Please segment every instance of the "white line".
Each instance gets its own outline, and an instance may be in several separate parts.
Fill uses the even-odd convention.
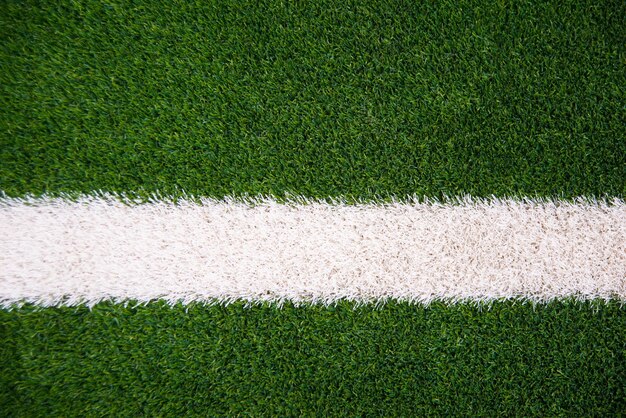
[[[43,305],[95,303],[104,299],[149,301],[156,298],[187,303],[192,301],[229,302],[233,300],[328,303],[342,299],[367,302],[395,299],[415,302],[510,299],[545,301],[560,297],[593,298],[626,300],[626,204],[618,199],[610,203],[581,200],[571,203],[555,201],[473,200],[469,199],[448,203],[420,203],[413,201],[384,205],[307,202],[280,204],[268,199],[245,203],[235,200],[125,205],[112,197],[83,197],[77,202],[55,198],[0,199],[0,306],[27,301]]]

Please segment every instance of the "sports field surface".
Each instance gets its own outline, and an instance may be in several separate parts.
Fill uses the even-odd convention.
[[[404,416],[621,416],[626,410],[626,142],[626,1],[314,1],[38,1],[26,0],[0,3],[0,415],[13,416]]]

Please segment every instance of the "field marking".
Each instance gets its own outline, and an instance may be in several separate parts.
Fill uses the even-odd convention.
[[[426,303],[441,299],[449,302],[506,299],[542,301],[565,297],[626,300],[626,204],[619,199],[612,202],[580,200],[573,203],[559,201],[473,200],[469,198],[447,203],[407,201],[403,203],[351,205],[301,201],[281,204],[269,199],[241,201],[204,199],[200,203],[155,201],[147,204],[127,205],[110,196],[84,197],[74,201],[58,198],[0,199],[0,306],[29,301],[43,306],[89,304],[109,299],[118,301],[163,299],[173,303],[199,301],[227,303],[236,300],[327,304],[344,299],[360,302],[378,302],[390,299]]]

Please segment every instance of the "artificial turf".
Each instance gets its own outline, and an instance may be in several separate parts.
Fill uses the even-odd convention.
[[[0,190],[8,195],[110,192],[177,196],[184,192],[195,196],[256,195],[353,196],[364,199],[407,195],[430,196],[626,196],[626,2],[618,0],[530,0],[310,2],[258,1],[24,1],[0,1]],[[105,303],[95,307],[0,310],[0,413],[8,416],[266,415],[618,415],[626,409],[626,311],[617,304],[557,302],[536,306],[500,301],[487,310],[467,305],[421,307],[391,303],[380,309],[342,304],[336,307],[212,306],[169,307],[159,303],[133,308]]]
[[[626,410],[626,311],[616,303],[584,303],[560,301],[538,306],[502,301],[487,307],[436,304],[427,308],[392,302],[378,309],[342,303],[333,307],[253,306],[168,306],[160,302],[134,308],[104,302],[94,307],[22,308],[9,312],[0,310],[1,342],[3,353],[2,393],[3,415],[16,416],[295,416],[299,415],[336,416],[452,416],[618,416]]]
[[[362,198],[393,195],[555,196],[626,195],[626,2],[620,0],[510,1],[323,1],[303,2],[222,0],[218,1],[25,1],[0,3],[0,189],[10,195],[94,191],[186,193],[201,196],[292,193],[313,197],[352,195]]]

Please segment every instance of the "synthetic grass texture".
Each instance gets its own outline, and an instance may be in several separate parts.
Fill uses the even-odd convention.
[[[160,2],[28,1],[0,3],[0,189],[10,196],[103,191],[147,196],[157,191],[165,196],[295,195],[323,199],[340,196],[370,199],[380,196],[511,196],[528,197],[626,196],[626,3],[622,1],[395,1],[286,3],[277,1]],[[422,307],[391,303],[380,309],[339,304],[336,308],[212,306],[169,307],[159,303],[133,309],[105,303],[94,308],[23,308],[1,312],[2,409],[8,415],[104,415],[263,414],[450,415],[616,415],[625,410],[625,312],[618,304],[578,304],[561,301],[536,306],[501,302],[483,310],[467,305]]]
[[[341,303],[330,307],[314,306],[296,308],[288,304],[279,309],[271,305],[242,306],[241,302],[226,306],[148,304],[144,306],[100,304],[93,307],[39,308],[28,306],[0,312],[3,357],[2,396],[3,414],[18,416],[138,416],[224,415],[283,416],[305,415],[412,416],[419,415],[526,416],[618,416],[626,410],[626,340],[626,311],[618,304],[560,301],[538,306],[504,301],[482,306],[433,304],[429,307],[392,303],[377,308]]]
[[[626,24],[626,3],[620,0],[518,1],[422,1],[315,2],[169,1],[58,1],[3,2],[0,6],[0,189],[9,194],[107,191],[177,195],[183,190],[197,196],[292,194],[319,198],[353,195],[362,198],[393,195],[554,196],[605,195],[626,196]]]
[[[427,304],[435,300],[452,302],[516,299],[541,302],[570,297],[582,300],[626,300],[626,202],[578,199],[574,202],[466,198],[447,203],[346,204],[310,201],[283,203],[268,199],[246,201],[203,199],[198,203],[186,200],[128,205],[109,195],[98,198],[85,196],[74,202],[57,198],[0,199],[0,289],[0,307],[27,301],[42,306],[94,304],[102,300],[164,300],[169,302],[216,301],[226,303],[232,300],[329,304],[341,300],[375,303],[387,299]]]

